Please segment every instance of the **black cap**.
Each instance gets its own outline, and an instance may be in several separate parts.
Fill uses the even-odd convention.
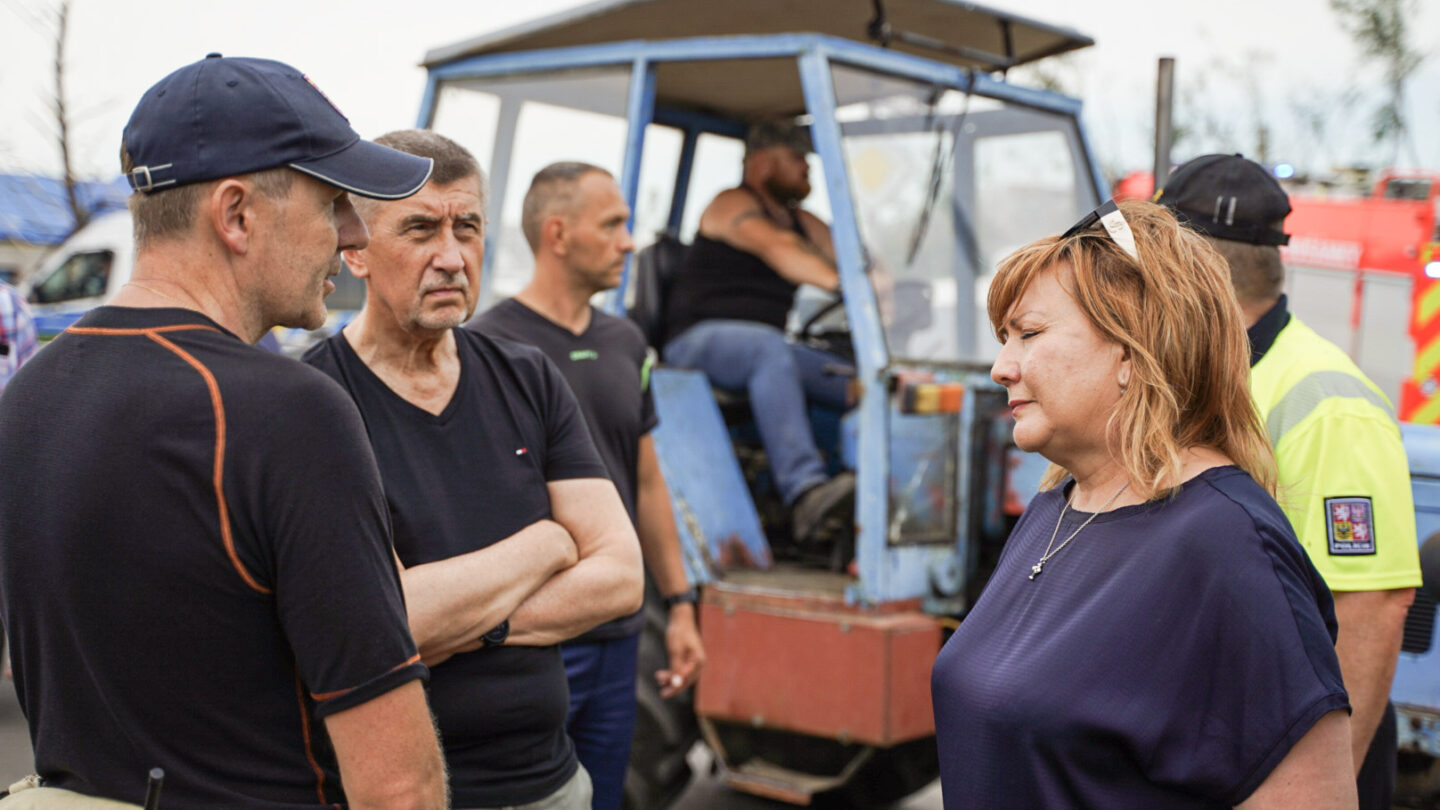
[[[378,199],[399,199],[418,192],[429,178],[434,162],[362,140],[335,106],[310,79],[293,67],[271,60],[225,57],[213,52],[204,59],[177,70],[150,88],[143,96],[125,127],[123,141],[134,167],[127,176],[135,191],[149,193],[189,184],[286,166],[358,195]]]
[[[1272,175],[1259,164],[1240,155],[1214,155],[1195,158],[1176,169],[1164,187],[1156,193],[1154,200],[1174,210],[1183,222],[1198,232],[1222,239],[1261,245],[1287,245],[1290,237],[1281,230],[1282,221],[1292,211],[1287,195]]]
[[[745,142],[747,155],[758,150],[774,146],[786,146],[801,155],[807,155],[814,150],[808,130],[788,120],[771,120],[753,124],[747,131]]]

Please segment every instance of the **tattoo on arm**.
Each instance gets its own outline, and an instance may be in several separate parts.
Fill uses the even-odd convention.
[[[798,245],[803,251],[819,259],[832,269],[835,269],[835,260],[830,256],[805,233],[801,235]],[[737,228],[746,221],[753,218],[769,219],[764,210],[759,207],[752,207],[739,213],[731,220],[730,225],[732,229]]]
[[[807,238],[800,242],[800,247],[808,253],[816,257],[833,266],[832,260],[813,242]]]
[[[733,229],[737,227],[747,220],[753,218],[764,218],[765,214],[759,207],[744,210],[733,218],[730,225]]]

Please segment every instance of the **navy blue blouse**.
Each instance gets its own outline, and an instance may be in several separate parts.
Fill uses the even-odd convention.
[[[1120,508],[1098,516],[1032,580],[1028,577],[1051,537],[1070,484],[1037,496],[1017,525],[986,591],[941,652],[931,676],[946,810],[962,808],[1229,808],[1248,797],[1322,715],[1349,706],[1333,645],[1337,628],[1330,593],[1302,550],[1280,508],[1246,473],[1234,467],[1219,467],[1196,476],[1169,499]],[[1091,515],[1071,510],[1065,516],[1057,544]]]

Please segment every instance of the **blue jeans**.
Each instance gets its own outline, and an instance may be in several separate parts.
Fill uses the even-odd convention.
[[[570,705],[566,729],[574,743],[577,756],[593,785],[593,810],[620,810],[624,791],[624,782],[636,720],[635,684],[637,669],[639,633],[616,640],[561,644],[561,648],[570,692]]]
[[[805,491],[829,478],[814,438],[807,411],[807,401],[838,412],[846,409],[846,389],[854,371],[850,363],[834,355],[788,341],[781,330],[756,322],[733,320],[707,320],[696,324],[666,344],[662,355],[668,364],[702,370],[716,388],[748,394],[753,416],[783,500],[790,505]]]

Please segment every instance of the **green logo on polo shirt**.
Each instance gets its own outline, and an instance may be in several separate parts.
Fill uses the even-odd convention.
[[[594,360],[598,359],[598,353],[594,350],[585,349],[583,350],[574,350],[570,352],[569,357],[572,361],[590,360]]]

